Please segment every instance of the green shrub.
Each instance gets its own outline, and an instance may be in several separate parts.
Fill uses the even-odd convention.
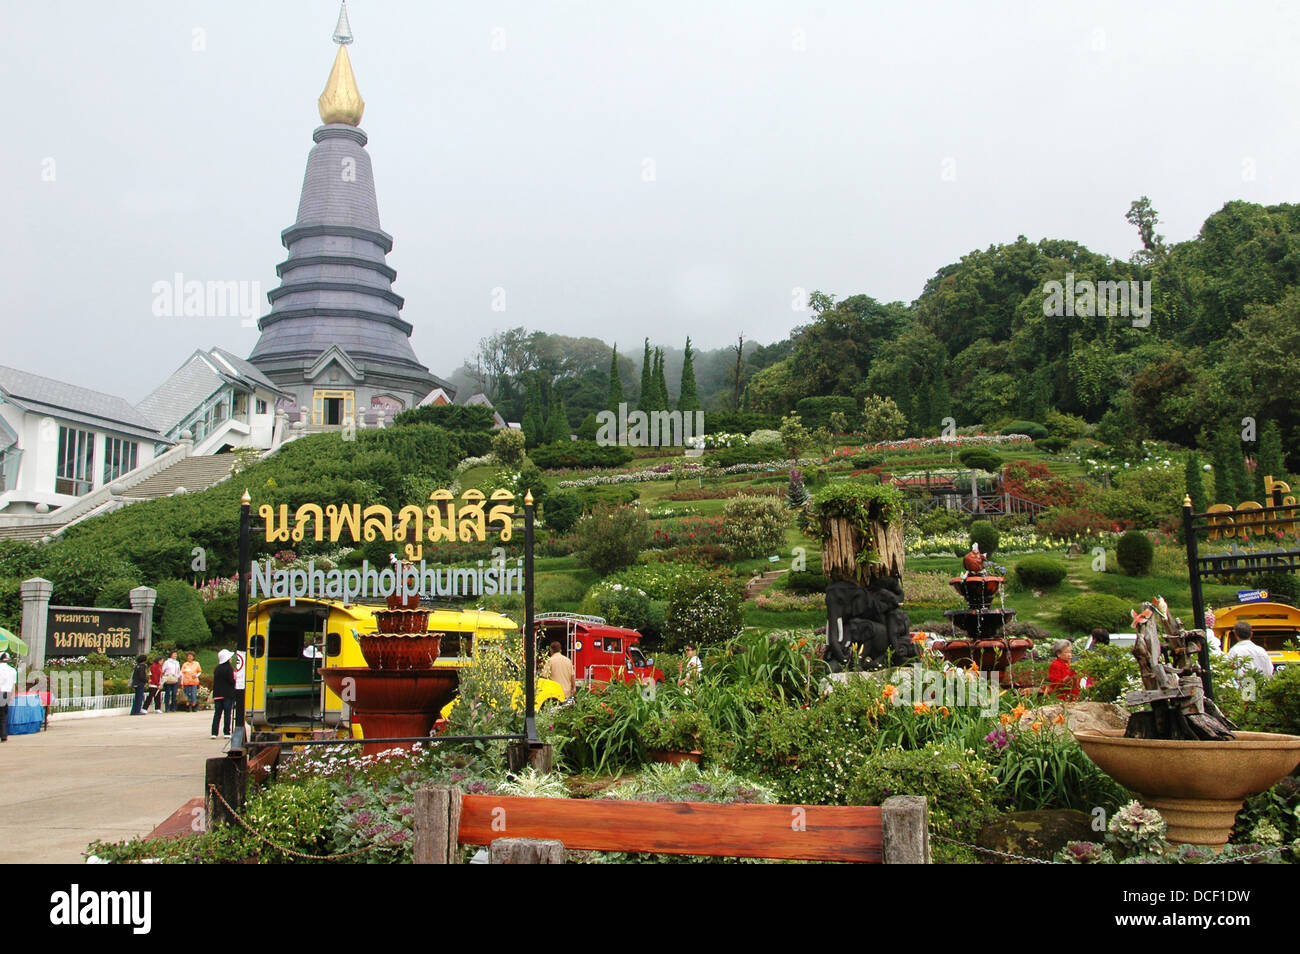
[[[7,539],[0,539],[0,577],[15,577],[21,579],[27,579],[38,575],[42,557],[41,549],[34,544],[23,541]]]
[[[790,592],[803,595],[824,594],[830,585],[830,581],[820,573],[815,573],[808,571],[792,571],[785,576],[785,588]]]
[[[602,582],[591,588],[582,601],[580,612],[603,617],[611,625],[641,631],[650,622],[650,599],[644,591],[629,585],[610,582]]]
[[[91,606],[102,588],[112,580],[137,577],[133,566],[112,552],[70,541],[43,549],[43,561],[40,575],[50,580],[53,585],[51,600],[54,605],[77,606]],[[187,558],[183,566],[189,566]]]
[[[604,576],[632,565],[650,540],[650,530],[645,512],[639,507],[601,505],[578,521],[575,530],[579,542],[574,554],[579,564]]]
[[[522,431],[511,428],[498,430],[492,437],[492,452],[504,467],[517,468],[522,462],[526,453],[525,446],[526,440]]]
[[[1059,618],[1063,627],[1072,632],[1086,634],[1098,628],[1111,632],[1124,630],[1131,622],[1131,607],[1126,601],[1108,594],[1088,593],[1072,598],[1063,605],[1059,613]]]
[[[570,491],[556,491],[548,495],[544,516],[547,526],[558,533],[566,533],[574,527],[582,513],[582,500],[577,494]]]
[[[1049,429],[1043,425],[1035,422],[1019,420],[1011,422],[1000,430],[1000,435],[1023,434],[1036,441],[1045,438],[1049,437]]]
[[[1250,583],[1251,587],[1266,590],[1269,594],[1270,600],[1294,605],[1300,605],[1300,575],[1295,572],[1279,571],[1274,571],[1259,574],[1251,578]]]
[[[1016,578],[1021,585],[1029,589],[1049,589],[1061,583],[1067,575],[1067,570],[1064,564],[1057,560],[1044,556],[1028,556],[1018,562],[1014,570]]]
[[[1101,645],[1076,655],[1071,665],[1079,675],[1087,678],[1088,685],[1083,694],[1087,700],[1101,702],[1119,702],[1124,693],[1140,686],[1140,673],[1135,659],[1130,649],[1109,645]]]
[[[735,637],[741,630],[743,623],[743,589],[729,579],[713,576],[698,576],[680,581],[672,588],[665,623],[664,636],[667,649],[676,650],[690,642],[697,645],[719,643]]]
[[[1138,530],[1130,530],[1123,535],[1118,542],[1116,550],[1117,561],[1122,571],[1128,576],[1143,576],[1149,573],[1154,556],[1153,544],[1146,534]]]
[[[576,491],[583,511],[593,510],[598,504],[615,505],[630,504],[640,499],[640,491],[634,487],[626,485],[606,485],[594,487],[581,488]]]
[[[1278,670],[1268,679],[1257,679],[1257,700],[1254,705],[1247,707],[1243,728],[1287,734],[1300,734],[1300,666],[1288,666]]]
[[[634,456],[632,449],[619,445],[604,445],[591,441],[563,441],[558,443],[540,446],[530,451],[529,456],[541,468],[550,470],[567,469],[608,468],[620,467],[630,462]]]
[[[982,447],[970,447],[959,452],[958,457],[963,466],[976,470],[995,472],[1001,467],[1002,459],[999,455]]]
[[[156,585],[157,597],[154,613],[154,633],[160,638],[174,641],[181,649],[190,650],[202,647],[210,643],[212,635],[204,615],[204,607],[202,597],[190,584],[179,580],[163,580]]]
[[[722,525],[722,541],[734,558],[749,558],[773,554],[782,549],[789,524],[789,512],[778,497],[761,497],[745,496],[730,499],[724,507]]]
[[[872,756],[865,762],[850,786],[848,795],[850,804],[879,805],[893,795],[918,795],[927,797],[931,830],[935,834],[971,844],[997,808],[990,796],[996,787],[993,766],[982,758],[972,755],[955,745],[935,744],[919,750],[887,749]],[[938,854],[940,844],[932,846]]]
[[[1056,454],[1063,450],[1068,446],[1069,442],[1063,438],[1051,437],[1034,440],[1034,447],[1048,454]]]
[[[101,587],[96,595],[94,605],[103,608],[131,608],[130,591],[140,585],[137,581],[125,577],[125,579],[109,580]]]
[[[219,645],[242,645],[241,632],[239,621],[237,592],[219,595],[203,604],[203,614],[211,633],[212,641]]]
[[[761,463],[787,459],[787,453],[783,445],[764,443],[728,448],[720,448],[709,452],[707,462],[715,466],[726,467],[743,463]]]
[[[996,528],[991,522],[980,520],[972,523],[969,529],[969,534],[971,542],[979,544],[980,552],[986,556],[996,553],[1000,540],[1000,536]]]
[[[401,412],[393,418],[392,426],[397,427],[415,424],[433,424],[438,425],[450,431],[491,432],[495,425],[493,409],[484,405],[445,404],[447,405],[425,405]]]
[[[21,586],[22,578],[15,576],[0,576],[0,626],[8,629],[15,634],[20,634],[22,610]]]

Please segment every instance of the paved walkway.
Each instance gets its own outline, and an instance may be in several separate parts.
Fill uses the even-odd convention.
[[[195,713],[175,712],[132,717],[125,715],[52,722],[48,730],[32,735],[12,736],[0,746],[0,863],[80,863],[85,846],[95,839],[114,841],[150,832],[189,799],[202,794],[205,758],[221,755],[228,742],[209,738],[212,714],[211,710]]]

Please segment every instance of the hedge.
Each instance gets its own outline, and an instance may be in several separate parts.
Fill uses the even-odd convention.
[[[529,451],[529,458],[541,469],[568,469],[613,468],[623,466],[631,461],[635,455],[629,448],[618,445],[602,445],[592,441],[571,441],[539,446]]]
[[[1059,561],[1045,556],[1027,556],[1016,564],[1014,572],[1019,583],[1029,589],[1046,589],[1056,586],[1064,580],[1067,574],[1066,566]]]
[[[1066,602],[1059,611],[1059,618],[1064,628],[1077,633],[1086,634],[1095,629],[1103,629],[1109,632],[1125,630],[1131,622],[1131,607],[1126,601],[1108,594],[1090,594],[1078,596]]]

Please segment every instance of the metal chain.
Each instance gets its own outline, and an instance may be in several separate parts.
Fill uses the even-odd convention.
[[[930,838],[980,853],[1025,863],[1038,864],[1064,864],[1060,862],[1028,857],[969,844],[937,834],[931,833]],[[1218,863],[1236,864],[1245,862],[1272,854],[1279,854],[1292,846],[1282,845],[1243,855],[1235,856]]]
[[[328,855],[313,855],[282,846],[272,841],[255,829],[230,806],[215,784],[210,784],[209,789],[225,807],[234,819],[247,831],[268,845],[288,855],[303,859],[325,861],[340,860],[356,856],[371,851],[375,846],[369,846],[345,853]]]

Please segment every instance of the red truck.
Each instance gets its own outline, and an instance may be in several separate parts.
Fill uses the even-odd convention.
[[[557,612],[539,614],[535,617],[536,637],[539,653],[544,657],[548,655],[551,642],[559,642],[565,655],[573,662],[577,684],[581,686],[597,682],[622,681],[628,683],[658,683],[664,680],[663,672],[655,667],[653,658],[647,659],[638,645],[642,637],[636,630],[608,625],[602,617]]]

